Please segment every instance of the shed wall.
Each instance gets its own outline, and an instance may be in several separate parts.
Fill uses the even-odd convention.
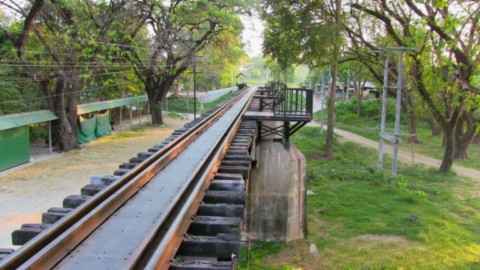
[[[30,158],[29,137],[29,131],[28,126],[22,126],[20,127],[2,130],[0,130],[0,171],[25,163],[29,162]]]

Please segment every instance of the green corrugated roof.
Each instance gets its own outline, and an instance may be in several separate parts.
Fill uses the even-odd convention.
[[[48,110],[42,110],[40,111],[31,112],[27,113],[13,114],[0,116],[0,130],[4,130],[17,127],[30,125],[37,123],[45,122],[58,119],[58,117],[52,112]]]
[[[99,111],[123,106],[133,104],[137,104],[140,102],[144,102],[148,100],[147,95],[142,95],[144,96],[139,96],[127,98],[112,100],[100,102],[91,103],[78,105],[77,111],[78,110],[77,114],[83,114],[91,112]]]

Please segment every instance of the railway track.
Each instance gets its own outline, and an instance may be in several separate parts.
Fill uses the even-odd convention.
[[[250,104],[254,91],[248,89],[220,108],[174,132],[171,137],[126,162],[112,176],[92,177],[92,184],[83,187],[81,195],[68,196],[64,201],[64,208],[53,208],[43,215],[43,224],[26,224],[12,234],[14,241],[23,246],[0,261],[0,269],[231,269],[235,267],[235,259],[240,249],[240,234],[244,212],[245,192],[250,170],[252,145],[256,132],[256,122],[242,121],[242,116]]]

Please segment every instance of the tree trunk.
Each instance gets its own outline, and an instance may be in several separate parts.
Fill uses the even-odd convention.
[[[476,145],[479,145],[480,143],[480,133],[479,133],[475,135],[472,143]]]
[[[355,82],[354,81],[356,99],[357,99],[356,113],[358,117],[360,117],[362,112],[362,108],[363,92],[361,83],[359,79]]]
[[[408,100],[410,100],[410,97],[407,97],[407,110],[408,126],[408,131],[411,135],[408,140],[411,143],[418,144],[421,142],[418,140],[417,133],[417,117],[413,111],[412,105],[410,101],[409,103]]]
[[[68,118],[65,101],[66,80],[63,76],[57,80],[54,103],[55,108],[54,112],[58,115],[58,120],[54,121],[55,137],[58,143],[60,151],[68,151],[79,147],[77,139],[77,134],[74,134]]]
[[[151,116],[152,121],[152,125],[160,125],[164,124],[163,119],[161,106],[160,102],[157,102],[157,99],[154,97],[150,97],[150,94],[149,97],[149,101]]]
[[[455,144],[454,159],[459,160],[467,160],[469,159],[469,155],[468,152],[471,140],[472,139],[468,140],[456,138],[455,140]]]
[[[69,81],[73,81],[73,84],[70,86],[68,98],[68,109],[66,110],[68,113],[68,119],[72,132],[73,138],[71,143],[73,148],[77,149],[80,147],[78,141],[78,103],[80,94],[80,90],[82,87],[76,79],[72,75]]]
[[[428,118],[426,121],[429,126],[431,130],[431,135],[434,136],[440,136],[442,134],[442,130],[441,128],[433,118]]]
[[[413,103],[411,95],[411,89],[409,89],[405,88],[403,92],[405,98],[402,102],[407,112],[408,128],[409,134],[411,134],[411,136],[409,136],[408,142],[415,144],[419,144],[420,143],[417,136],[417,121],[413,108]]]
[[[333,141],[335,110],[335,104],[336,84],[335,79],[333,79],[330,87],[328,105],[328,113],[327,126],[326,149],[326,157],[329,161],[333,159]],[[332,68],[332,74],[336,74],[337,69],[337,65],[333,63]]]
[[[469,146],[473,139],[475,135],[475,123],[473,118],[473,114],[469,112],[464,112],[462,116],[458,121],[455,131],[455,144],[454,159],[467,160],[469,159],[468,150],[469,150]]]
[[[335,114],[335,110],[336,82],[338,70],[338,61],[340,53],[341,41],[340,34],[341,16],[340,18],[341,6],[341,0],[335,0],[334,16],[335,20],[335,24],[337,28],[334,33],[333,47],[332,64],[332,81],[329,94],[328,111],[327,129],[326,146],[326,152],[325,152],[327,160],[333,160],[333,144],[334,136],[333,138],[334,128]]]
[[[412,112],[408,112],[408,130],[411,135],[408,140],[411,143],[415,144],[419,144],[420,142],[417,136],[417,122],[416,117]]]
[[[445,150],[441,165],[440,166],[439,171],[446,174],[450,172],[453,164],[454,158],[455,137],[454,134],[455,124],[455,120],[451,120],[450,122],[446,123],[445,124],[443,129],[444,133]]]

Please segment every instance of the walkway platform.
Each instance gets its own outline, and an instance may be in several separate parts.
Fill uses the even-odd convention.
[[[259,87],[254,96],[251,109],[243,115],[244,120],[252,120],[257,122],[257,139],[260,140],[268,136],[273,135],[278,138],[279,137],[285,142],[289,142],[289,137],[312,120],[313,98],[313,91],[302,88],[288,88],[283,84],[272,84],[265,87]]]
[[[274,112],[270,111],[249,111],[244,114],[244,119],[246,120],[265,121],[274,121],[295,122],[299,122],[297,121],[305,122],[309,122],[312,120],[312,116],[309,114],[303,114],[299,113],[297,114],[293,113],[285,114],[275,114]]]

